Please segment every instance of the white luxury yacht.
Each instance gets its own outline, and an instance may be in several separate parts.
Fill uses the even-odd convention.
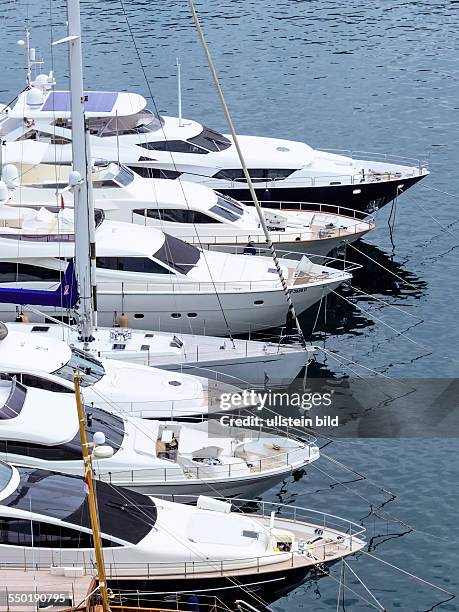
[[[104,220],[103,211],[96,211],[98,323],[109,327],[121,312],[127,314],[135,326],[149,329],[222,335],[251,332],[283,325],[288,314],[288,305],[278,273],[271,257],[244,255],[203,250],[152,227]],[[58,291],[61,274],[75,254],[73,211],[64,208],[57,211],[2,205],[0,209],[0,256],[2,273],[0,288]],[[303,312],[351,277],[352,266],[342,270],[317,264],[303,256],[300,260],[287,257],[281,259],[281,267],[297,313]],[[12,304],[0,304],[0,319],[7,320],[15,315],[14,299]],[[45,306],[42,311],[61,317],[69,314],[65,308]]]
[[[163,419],[180,419],[187,418],[201,420],[210,413],[221,411],[220,398],[222,394],[238,392],[239,388],[222,382],[176,372],[169,372],[146,366],[117,360],[99,359],[61,341],[36,333],[9,332],[5,325],[0,324],[0,370],[16,377],[26,385],[48,390],[66,393],[73,392],[73,376],[74,368],[85,374],[82,383],[85,401],[89,405],[144,418]]]
[[[229,342],[217,337],[183,333],[178,336],[164,331],[139,330],[119,327],[98,327],[94,332],[94,339],[90,344],[82,342],[77,326],[43,325],[39,327],[22,323],[19,331],[45,334],[67,342],[80,349],[84,348],[97,356],[126,361],[213,378],[217,377],[228,382],[253,386],[288,386],[297,376],[310,359],[314,351],[314,347],[304,347],[295,336],[282,334],[263,341],[232,338]],[[30,164],[31,168],[41,163],[49,145],[36,142],[29,143],[25,150],[20,143],[8,143],[1,146],[1,157],[3,161],[2,176],[5,180],[4,185],[0,182],[0,187],[5,193],[0,194],[1,202],[9,187],[14,190],[17,185],[17,167],[23,162]],[[5,269],[0,262],[0,279],[4,280]]]
[[[232,511],[232,504],[204,496],[198,498],[196,506],[175,503],[147,496],[102,482],[97,482],[98,510],[108,586],[115,588],[121,579],[128,580],[131,587],[145,590],[146,584],[157,592],[195,591],[233,588],[258,585],[257,594],[272,601],[273,595],[288,591],[288,584],[298,584],[314,573],[315,568],[330,565],[365,547],[364,528],[347,520],[320,512],[289,506],[259,502],[259,514],[247,514]],[[95,570],[85,482],[83,478],[35,468],[14,466],[0,461],[0,553],[3,568],[12,567],[45,571],[66,576],[86,573],[94,574]]]
[[[284,436],[220,426],[216,422],[193,424],[154,421],[120,415],[92,406],[86,408],[86,430],[92,440],[101,439],[93,448],[93,466],[97,478],[146,494],[205,494],[213,496],[232,497],[256,496],[284,479],[293,472],[302,468],[319,458],[319,450],[313,440],[301,441]],[[84,475],[81,442],[75,396],[71,393],[53,392],[27,385],[30,375],[24,374],[13,378],[0,374],[0,458],[15,464],[79,475]]]
[[[91,135],[92,155],[109,161],[115,157],[145,176],[160,178],[178,178],[200,183],[241,200],[248,200],[250,196],[235,147],[231,138],[192,120],[161,116],[147,109],[147,102],[141,95],[125,92],[87,91],[86,115]],[[305,202],[336,205],[362,211],[372,211],[388,203],[428,174],[425,163],[407,158],[347,151],[333,152],[316,149],[298,141],[251,136],[239,136],[239,142],[252,179],[256,185],[258,197],[276,208],[278,202]],[[51,144],[46,162],[68,164],[72,161],[70,107],[70,92],[54,90],[55,81],[52,75],[40,74],[25,91],[19,94],[13,108],[5,107],[0,115],[0,136],[8,142],[25,141],[41,141]]]
[[[256,210],[225,195],[215,192],[208,187],[187,181],[164,179],[151,179],[140,176],[122,164],[111,163],[95,166],[92,176],[95,206],[104,211],[106,219],[152,226],[197,246],[225,250],[234,246],[252,245],[266,248],[266,239]],[[323,256],[345,243],[352,243],[374,228],[374,222],[353,211],[338,208],[332,213],[329,205],[324,211],[307,209],[274,211],[265,209],[264,214],[273,244],[279,249]],[[19,167],[21,178],[10,182],[18,187],[10,190],[9,205],[73,206],[73,194],[67,190],[70,166],[54,166],[50,164],[40,164],[22,171]],[[14,173],[14,169],[7,167],[8,171]]]

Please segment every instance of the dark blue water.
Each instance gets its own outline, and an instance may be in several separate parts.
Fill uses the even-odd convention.
[[[332,298],[327,322],[320,320],[312,338],[342,355],[386,375],[405,378],[454,377],[458,373],[459,352],[457,248],[459,244],[458,124],[459,98],[458,46],[459,3],[454,1],[418,0],[281,1],[213,1],[197,5],[238,132],[304,140],[313,146],[385,152],[428,159],[432,175],[400,198],[391,215],[395,220],[391,238],[388,225],[391,206],[377,214],[378,227],[359,248],[368,256],[395,271],[400,280],[374,265],[359,273],[353,285],[365,293],[352,292],[346,296],[364,311]],[[454,593],[458,587],[457,516],[458,495],[457,439],[340,440],[323,450],[369,478],[364,480],[323,458],[302,480],[267,496],[334,512],[364,523],[368,530],[371,553]],[[135,90],[149,98],[151,91],[161,112],[177,115],[175,55],[182,57],[184,114],[225,132],[226,127],[185,2],[152,3],[145,0],[124,1],[137,48],[133,44],[119,0],[82,1],[87,88]],[[61,87],[66,85],[67,66],[64,48],[49,49],[49,41],[65,35],[64,1],[3,1],[0,6],[2,77],[0,83],[1,100],[7,103],[24,84],[22,50],[15,45],[28,14],[34,40],[50,68],[52,64]],[[441,604],[448,596],[363,554],[348,562],[388,610],[457,610],[456,600]],[[339,567],[328,578],[304,585],[276,604],[277,610],[365,610],[371,607],[348,590],[337,608]],[[346,569],[346,584],[360,595],[369,597]],[[327,367],[339,377],[349,371],[328,359]]]

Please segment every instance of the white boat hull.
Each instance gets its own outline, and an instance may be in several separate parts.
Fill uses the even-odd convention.
[[[282,290],[260,290],[219,293],[186,292],[185,285],[175,291],[164,292],[132,289],[121,292],[121,288],[106,289],[103,282],[98,290],[98,325],[110,327],[122,311],[128,316],[130,326],[137,328],[157,329],[163,331],[205,334],[220,336],[249,333],[284,325],[288,310],[286,298]],[[341,276],[334,281],[313,285],[293,287],[291,293],[293,302],[298,314],[302,313],[347,279]],[[16,314],[16,306],[8,304],[0,304],[0,318],[10,322]],[[43,307],[41,311],[60,317],[69,315],[64,309]],[[23,283],[23,287],[44,289],[44,283]],[[30,320],[39,321],[41,316],[31,313]]]

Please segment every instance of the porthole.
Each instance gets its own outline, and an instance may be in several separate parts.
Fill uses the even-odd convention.
[[[357,195],[361,193],[361,189],[354,189],[352,193],[355,195]]]
[[[262,305],[264,302],[264,300],[255,300],[254,303],[256,305]]]
[[[181,386],[182,383],[178,381],[174,380],[170,380],[172,381],[168,381],[168,384],[172,386]]]
[[[196,318],[198,316],[197,313],[191,312],[186,314],[188,315],[187,316],[190,318]]]
[[[135,319],[142,319],[144,318],[144,314],[142,313],[135,313],[134,316]]]
[[[171,313],[171,317],[177,319],[177,318],[181,318],[181,313],[180,313],[174,312],[176,313]]]

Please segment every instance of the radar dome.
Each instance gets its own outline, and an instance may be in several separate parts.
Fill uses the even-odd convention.
[[[42,92],[40,89],[33,87],[28,91],[27,96],[27,102],[28,106],[33,107],[37,107],[41,105],[43,101],[43,97]]]

